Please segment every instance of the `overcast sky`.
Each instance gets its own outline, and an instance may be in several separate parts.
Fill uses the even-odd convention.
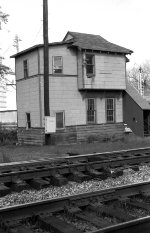
[[[150,31],[149,27],[150,19],[150,0],[48,0],[49,14],[49,42],[61,41],[64,37],[67,31],[73,31],[93,34],[100,35],[109,41],[132,50],[135,52],[129,57],[130,61],[130,66],[133,66],[135,63],[140,65],[146,60],[150,60]],[[16,53],[16,49],[13,46],[13,39],[17,33],[21,40],[20,45],[20,51],[36,44],[43,42],[42,32],[43,32],[42,26],[43,0],[0,0],[0,6],[2,7],[2,11],[10,15],[8,24],[2,26],[2,30],[0,32],[0,54],[5,58],[4,62],[14,67],[14,60],[9,58],[12,54]]]

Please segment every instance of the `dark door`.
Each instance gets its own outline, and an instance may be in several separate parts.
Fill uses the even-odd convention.
[[[150,110],[144,110],[144,136],[150,136]]]

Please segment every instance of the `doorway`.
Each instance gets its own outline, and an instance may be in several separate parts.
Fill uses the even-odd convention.
[[[143,111],[144,115],[144,136],[150,136],[150,110],[145,110]]]

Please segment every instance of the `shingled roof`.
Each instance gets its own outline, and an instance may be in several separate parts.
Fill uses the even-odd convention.
[[[109,52],[114,53],[129,54],[133,53],[133,51],[117,45],[112,43],[108,41],[102,37],[98,35],[96,35],[81,33],[68,31],[65,37],[62,41],[58,42],[49,43],[49,46],[54,46],[67,45],[70,47],[72,46],[77,47],[83,49],[91,50],[96,51]],[[35,50],[44,46],[43,44],[38,44],[19,52],[19,53],[12,55],[11,58],[15,58],[20,56],[24,54]]]
[[[136,89],[132,86],[131,85],[129,82],[127,82],[126,91],[134,101],[138,104],[141,109],[146,110],[150,110],[150,103],[143,98]]]
[[[120,46],[112,43],[108,41],[99,35],[88,34],[75,32],[68,31],[68,32],[63,40],[64,41],[71,40],[72,42],[72,46],[75,46],[84,49],[94,50],[99,51],[108,52],[119,53],[130,54],[134,52],[131,50]]]

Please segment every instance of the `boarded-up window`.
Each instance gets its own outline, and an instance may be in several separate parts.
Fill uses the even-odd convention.
[[[106,122],[114,122],[115,120],[115,105],[114,102],[115,104],[115,99],[113,98],[107,98],[106,101]]]
[[[26,129],[32,128],[31,127],[31,120],[30,113],[26,113]]]
[[[63,61],[62,56],[54,56],[53,59],[53,73],[56,74],[62,74],[63,72]]]
[[[87,76],[93,76],[95,73],[95,58],[93,54],[86,54],[86,72]]]
[[[63,111],[61,112],[56,112],[56,129],[63,129],[64,127],[64,112]]]
[[[95,103],[95,99],[94,98],[90,98],[88,99],[87,100],[87,123],[95,123],[96,121],[96,114]]]
[[[23,61],[24,73],[24,78],[27,78],[28,76],[28,61],[26,60]]]

